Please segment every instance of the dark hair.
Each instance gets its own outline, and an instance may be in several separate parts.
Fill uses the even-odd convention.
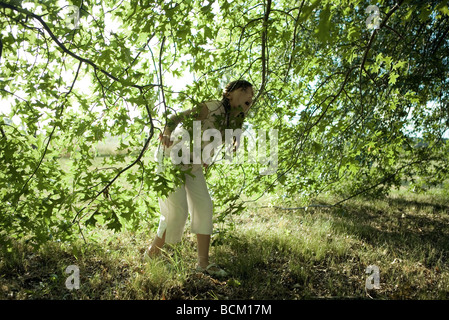
[[[252,84],[249,82],[245,80],[238,80],[230,82],[226,85],[223,91],[223,99],[225,99],[225,96],[226,94],[235,90],[241,89],[245,90],[252,87]]]
[[[231,82],[227,84],[223,90],[222,97],[222,103],[225,109],[226,115],[226,127],[230,126],[229,125],[229,120],[230,110],[231,108],[229,100],[226,96],[226,94],[236,90],[241,89],[245,90],[254,86],[249,82],[245,80],[237,80]]]

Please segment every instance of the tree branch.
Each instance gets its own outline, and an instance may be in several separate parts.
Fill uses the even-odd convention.
[[[0,38],[0,63],[1,61],[2,53],[3,49],[3,45],[1,37]]]
[[[7,137],[2,127],[3,125],[4,124],[0,124],[0,131],[2,135],[2,139],[5,138],[3,139],[7,140]]]
[[[58,46],[62,51],[81,62],[85,63],[91,66],[95,69],[100,71],[108,77],[123,84],[121,80],[99,66],[90,60],[82,57],[76,54],[71,51],[62,43],[59,40],[54,34],[47,24],[42,18],[42,16],[37,15],[25,9],[13,6],[2,1],[0,1],[0,6],[26,15],[35,19],[40,23],[51,38]],[[154,87],[158,86],[157,84],[139,85],[135,84],[131,84],[130,87],[139,89],[147,87]]]
[[[264,90],[265,86],[266,86],[268,58],[267,57],[267,38],[268,22],[269,16],[271,9],[271,5],[272,1],[271,0],[267,0],[267,4],[265,10],[264,18],[263,22],[262,41],[261,48],[262,78],[262,82],[259,91],[257,95],[254,99],[253,103],[254,105]]]
[[[110,187],[120,176],[122,174],[134,166],[135,164],[139,163],[144,154],[147,149],[150,142],[154,134],[154,127],[151,114],[149,111],[149,107],[143,92],[143,88],[139,88],[141,94],[144,98],[146,106],[150,120],[151,125],[150,129],[150,133],[146,141],[137,158],[129,165],[118,172],[115,177],[106,184],[89,202],[89,203],[78,211],[73,219],[72,223],[74,223],[79,215],[94,201]]]
[[[379,26],[379,28],[374,30],[372,34],[366,49],[364,53],[360,67],[360,71],[362,71],[367,58],[368,53],[371,48],[372,44],[374,40],[378,30],[382,29],[386,24],[387,21],[391,16],[399,7],[402,3],[404,1],[399,1],[399,3],[395,4],[391,10],[388,13]]]
[[[352,66],[346,73],[345,78],[340,88],[336,94],[332,96],[326,97],[325,101],[330,97],[332,97],[332,99],[328,104],[325,109],[315,122],[303,131],[300,137],[296,142],[295,146],[292,148],[293,152],[291,153],[295,153],[296,148],[298,144],[300,144],[297,154],[296,158],[292,161],[288,168],[287,168],[281,173],[277,174],[277,176],[272,182],[261,194],[258,198],[246,202],[252,202],[256,201],[264,195],[268,190],[272,188],[275,183],[283,176],[293,169],[294,166],[297,162],[301,154],[300,151],[304,143],[303,137],[307,132],[306,139],[310,133],[310,130],[319,123],[326,113],[330,106],[338,97],[340,95],[349,79],[349,76],[353,70],[357,68],[357,66]]]
[[[86,63],[94,68],[95,77],[97,70],[101,72],[113,80],[122,83],[121,79],[111,74],[90,60],[82,57],[72,52],[56,37],[47,24],[42,18],[42,16],[37,15],[27,10],[5,3],[1,1],[0,6],[26,15],[27,16],[37,20],[43,27],[50,37],[62,51],[80,62],[75,78],[71,87],[65,98],[65,100],[72,90],[79,73],[80,69],[82,63]],[[141,160],[142,157],[148,147],[149,143],[153,136],[154,132],[154,128],[152,121],[151,113],[145,98],[144,98],[146,105],[146,109],[150,118],[151,127],[150,130],[150,134],[145,143],[145,144],[136,160],[125,168],[119,171],[113,179],[107,183],[105,187],[95,195],[88,205],[79,210],[73,219],[73,223],[82,211],[88,206],[100,195],[105,191],[117,180],[120,175],[132,167]],[[44,158],[51,140],[56,128],[55,125],[50,135],[46,147],[38,165],[32,174],[28,179],[17,196],[17,202],[29,182],[37,171]],[[141,95],[144,97],[143,89],[147,87],[153,87],[160,86],[156,84],[142,85],[131,84],[130,87],[139,89]],[[63,104],[59,113],[61,116],[64,105]]]
[[[320,204],[313,205],[312,203],[312,205],[301,207],[289,207],[271,206],[260,206],[257,208],[273,208],[283,210],[299,210],[303,209],[306,210],[309,208],[331,208],[335,206],[333,205],[318,205]]]
[[[424,161],[424,159],[420,159],[408,163],[396,169],[396,171],[388,176],[383,178],[377,183],[361,190],[360,190],[354,194],[344,199],[339,201],[332,205],[334,207],[339,205],[344,202],[349,200],[357,196],[367,192],[390,180],[395,176],[403,169],[417,163]]]
[[[295,25],[293,33],[292,50],[289,61],[288,66],[286,71],[285,80],[286,81],[288,77],[288,75],[290,71],[293,59],[293,52],[295,49],[296,45],[297,29],[299,25],[299,20],[302,10],[304,4],[304,0],[303,0],[300,5],[297,17],[295,20]]]
[[[21,189],[16,198],[16,206],[14,212],[16,211],[18,207],[17,205],[19,201],[20,197],[23,193],[30,180],[31,180],[38,170],[42,163],[48,150],[48,148],[54,133],[56,129],[56,124],[55,124],[48,138],[48,140],[43,153],[38,164],[33,172],[24,184]],[[73,81],[71,86],[69,90],[65,95],[64,100],[61,105],[59,111],[56,115],[56,119],[59,119],[62,115],[64,108],[64,106],[68,96],[72,91],[79,75],[80,70],[81,68],[82,62],[80,62]]]

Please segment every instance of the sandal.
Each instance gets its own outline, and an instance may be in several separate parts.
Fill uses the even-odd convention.
[[[154,260],[154,258],[160,255],[160,251],[159,253],[150,255],[150,251],[148,247],[144,252],[143,256],[141,258],[142,262],[148,263],[149,262],[153,260]]]
[[[225,277],[228,275],[227,272],[222,269],[215,264],[214,263],[210,263],[206,268],[202,268],[201,266],[197,265],[196,270],[197,272],[201,272],[206,273],[212,276],[221,277]]]

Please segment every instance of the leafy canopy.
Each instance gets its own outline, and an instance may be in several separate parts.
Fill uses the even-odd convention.
[[[283,190],[286,204],[292,195],[300,195],[306,204],[322,193],[329,192],[343,195],[342,200],[361,194],[380,195],[409,178],[414,187],[440,182],[448,177],[448,145],[444,137],[449,125],[448,88],[448,49],[449,13],[447,1],[378,1],[376,11],[365,12],[372,3],[358,0],[324,1],[185,1],[39,1],[12,0],[0,2],[0,92],[2,106],[0,146],[0,235],[5,248],[12,239],[26,237],[36,246],[51,239],[69,240],[101,223],[114,230],[125,228],[136,230],[154,222],[157,217],[157,197],[164,196],[179,183],[179,172],[169,165],[160,173],[152,152],[158,148],[158,136],[170,115],[192,107],[202,101],[220,98],[222,88],[228,81],[242,78],[254,83],[257,98],[245,125],[257,129],[279,129],[278,169],[275,175],[260,175],[261,164],[210,167],[207,172],[209,187],[215,203],[217,222],[225,222],[227,215],[240,212],[246,205],[268,193]],[[98,160],[96,148],[110,136],[120,138],[112,156]],[[368,27],[367,19],[378,23],[376,30]]]

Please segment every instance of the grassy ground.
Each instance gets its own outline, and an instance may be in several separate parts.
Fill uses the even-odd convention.
[[[183,242],[167,248],[162,256],[147,263],[141,261],[142,252],[154,236],[153,232],[113,234],[102,230],[98,243],[85,244],[81,241],[72,245],[52,243],[35,252],[23,243],[18,243],[12,254],[0,258],[0,299],[317,299],[326,298],[349,299],[449,299],[449,269],[447,261],[449,253],[449,198],[444,190],[434,190],[424,195],[396,191],[386,199],[368,201],[364,199],[350,200],[338,208],[310,208],[306,210],[283,210],[259,207],[270,202],[267,198],[246,210],[244,214],[234,218],[235,230],[223,239],[222,244],[211,247],[211,258],[230,273],[225,279],[216,279],[194,271],[196,260],[196,241],[187,228]],[[70,291],[64,286],[68,275],[64,272],[69,265],[78,265],[80,272],[80,289]],[[376,265],[379,269],[380,289],[365,289],[368,265]]]

